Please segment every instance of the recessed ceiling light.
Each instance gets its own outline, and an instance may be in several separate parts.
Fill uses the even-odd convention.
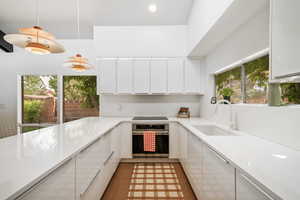
[[[150,4],[148,8],[148,9],[151,13],[155,13],[157,10],[157,5],[155,4]]]

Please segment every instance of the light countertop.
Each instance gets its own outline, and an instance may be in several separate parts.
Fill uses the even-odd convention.
[[[76,154],[105,133],[124,121],[131,121],[131,118],[87,118],[19,135],[9,137],[0,139],[0,199],[13,199],[33,184]],[[279,197],[286,200],[300,200],[300,191],[298,187],[300,184],[300,174],[296,171],[300,169],[300,152],[288,148],[281,145],[266,141],[257,137],[244,134],[240,136],[206,136],[192,126],[211,123],[201,118],[184,119],[170,118],[169,121],[177,121],[194,134],[221,154],[232,163],[250,175]]]

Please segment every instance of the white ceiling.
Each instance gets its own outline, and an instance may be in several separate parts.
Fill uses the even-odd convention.
[[[108,26],[119,25],[177,25],[186,24],[187,20],[193,0],[80,0],[80,10],[81,32],[83,38],[91,38],[93,31],[93,25],[104,25]],[[40,14],[40,26],[53,33],[59,38],[72,38],[76,37],[76,0],[39,0]],[[29,27],[36,24],[36,0],[0,0],[0,30],[9,33],[15,33],[19,27]],[[157,4],[158,11],[155,14],[148,12],[148,5],[152,3]]]

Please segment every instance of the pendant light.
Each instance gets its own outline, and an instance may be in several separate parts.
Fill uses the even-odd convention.
[[[68,67],[75,71],[82,72],[90,69],[93,67],[88,63],[88,59],[84,57],[80,54],[76,54],[75,56],[69,57],[69,58],[66,62],[65,60],[64,66]],[[77,35],[78,41],[80,38],[80,19],[79,4],[79,0],[77,0]]]
[[[4,39],[8,42],[21,48],[23,48],[28,51],[35,54],[43,55],[53,53],[62,53],[65,51],[63,46],[59,44],[59,43],[55,41],[55,36],[50,33],[43,30],[39,25],[39,0],[36,0],[36,22],[37,26],[35,26],[28,28],[20,28],[18,34],[8,34],[4,36]]]

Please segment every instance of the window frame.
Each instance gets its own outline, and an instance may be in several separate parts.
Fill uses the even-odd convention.
[[[234,69],[241,68],[241,81],[240,79],[241,85],[241,103],[236,103],[238,104],[242,104],[251,105],[246,101],[247,93],[246,89],[247,77],[245,68],[245,64],[256,60],[265,56],[271,56],[270,53],[269,48],[267,48],[252,55],[248,57],[233,63],[233,64],[227,66],[222,68],[214,73],[214,93],[213,91],[214,96],[217,96],[217,91],[216,76],[223,73]],[[271,68],[269,63],[269,72],[271,71]],[[267,103],[263,103],[265,104],[258,104],[261,105],[267,105]],[[269,73],[269,81],[270,79],[270,77],[271,73]]]
[[[22,75],[18,75],[18,88],[19,86],[18,95],[18,107],[17,111],[18,115],[17,124],[17,130],[18,134],[22,134],[23,133],[22,129],[25,127],[31,127],[44,128],[59,124],[60,124],[60,116],[61,112],[60,105],[60,82],[61,76],[56,74],[51,74],[47,75],[43,74],[20,74]],[[56,106],[57,118],[56,122],[51,123],[28,123],[24,122],[24,76],[57,76],[57,102]]]

